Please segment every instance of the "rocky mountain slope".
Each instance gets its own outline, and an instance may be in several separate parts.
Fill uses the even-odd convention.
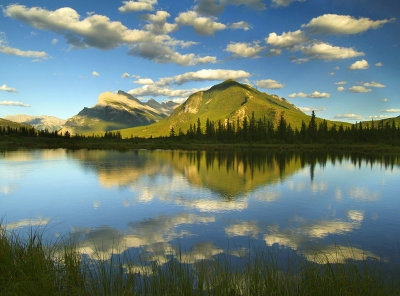
[[[46,129],[50,131],[60,130],[66,121],[57,117],[41,115],[43,116],[35,116],[20,114],[18,115],[12,115],[4,117],[4,119],[5,119],[15,122],[27,124],[33,126],[35,129],[40,130],[44,130]]]
[[[106,92],[99,95],[97,104],[90,108],[85,108],[76,115],[66,121],[61,131],[65,134],[66,130],[72,134],[90,133],[94,133],[102,131],[110,131],[132,127],[148,125],[168,116],[178,104],[159,103],[153,100],[146,103],[140,101],[129,94],[119,90],[117,93]]]

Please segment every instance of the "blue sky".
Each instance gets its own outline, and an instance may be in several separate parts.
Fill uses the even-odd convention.
[[[373,118],[395,117],[400,115],[399,77],[400,71],[400,3],[396,0],[213,0],[177,1],[137,0],[131,1],[21,0],[17,2],[4,0],[1,7],[0,21],[0,117],[17,114],[51,115],[66,119],[78,113],[81,109],[95,105],[99,94],[106,91],[124,90],[141,99],[171,100],[182,101],[190,94],[230,78],[253,85],[260,90],[286,98],[309,114],[313,108],[319,117],[353,122]]]

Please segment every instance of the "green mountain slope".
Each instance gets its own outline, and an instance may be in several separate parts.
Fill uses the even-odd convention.
[[[30,128],[33,127],[27,124],[24,124],[15,122],[8,120],[0,118],[0,127],[11,127],[13,128],[28,127]]]
[[[104,131],[109,131],[131,127],[147,125],[156,122],[170,114],[173,109],[170,105],[160,104],[156,102],[144,103],[125,92],[119,91],[117,94],[109,92],[102,93],[99,97],[96,105],[90,108],[85,108],[75,116],[67,120],[60,132],[68,132],[72,134],[93,133]]]
[[[132,136],[148,137],[167,136],[172,126],[177,133],[180,128],[185,133],[191,124],[197,123],[199,117],[204,127],[207,118],[216,122],[220,119],[223,123],[228,119],[235,122],[238,118],[241,122],[245,117],[249,118],[254,111],[256,119],[265,117],[270,121],[274,122],[275,126],[278,122],[282,113],[283,113],[286,120],[294,128],[300,128],[302,121],[309,122],[310,117],[285,99],[280,97],[261,92],[248,85],[239,83],[233,80],[228,80],[220,84],[216,85],[205,91],[201,91],[193,94],[168,117],[156,123],[150,125],[121,130],[122,137],[128,137]],[[340,126],[341,122],[328,122],[328,127],[335,123]]]
[[[393,122],[394,122],[396,127],[400,127],[400,116],[397,117],[389,118],[378,120],[374,120],[373,123],[375,128],[377,128],[380,123],[382,122],[384,126],[385,126],[388,122],[391,127]],[[367,124],[370,128],[372,124],[372,121],[363,121],[362,123],[366,128]]]

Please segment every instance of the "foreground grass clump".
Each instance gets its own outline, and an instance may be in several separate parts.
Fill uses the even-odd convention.
[[[233,264],[228,255],[208,260],[199,261],[193,264],[188,264],[179,252],[163,265],[154,262],[149,265],[140,260],[132,260],[132,258],[112,256],[110,260],[82,260],[77,247],[71,244],[62,244],[44,245],[40,235],[34,232],[23,238],[0,227],[0,295],[400,295],[399,281],[394,277],[384,278],[377,262],[370,262],[320,265],[309,263],[288,264],[283,272],[275,257],[264,250],[260,250],[239,259],[243,264]]]

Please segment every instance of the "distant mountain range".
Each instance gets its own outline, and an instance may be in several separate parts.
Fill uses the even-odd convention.
[[[232,80],[228,80],[216,85],[205,91],[200,91],[193,94],[181,105],[172,101],[160,103],[152,99],[147,102],[143,102],[123,91],[116,93],[106,92],[99,95],[97,104],[90,108],[85,108],[76,115],[65,121],[56,117],[46,116],[36,116],[20,115],[8,116],[0,120],[0,126],[10,126],[17,127],[19,123],[29,124],[37,129],[59,130],[63,133],[68,131],[72,134],[97,134],[107,131],[119,130],[123,137],[137,136],[142,137],[168,136],[172,127],[177,134],[180,130],[185,133],[190,125],[197,124],[197,119],[201,120],[203,130],[207,119],[225,124],[227,120],[242,122],[244,118],[250,118],[254,112],[255,119],[263,118],[277,125],[282,114],[290,127],[300,129],[302,122],[308,123],[311,117],[285,99],[278,96],[261,92],[246,84],[242,84]],[[395,122],[396,126],[400,126],[400,115],[399,117],[380,120],[375,120],[376,126],[381,120],[385,124]],[[332,121],[327,121],[328,127],[335,125],[351,126],[346,122]],[[316,118],[317,124],[323,119]]]
[[[276,126],[282,113],[287,123],[294,128],[300,128],[303,121],[308,123],[311,118],[294,105],[285,99],[275,95],[271,95],[261,92],[254,88],[246,84],[242,84],[232,80],[228,80],[224,82],[216,85],[205,91],[200,91],[193,94],[168,117],[163,119],[156,123],[147,126],[143,126],[121,130],[122,137],[138,136],[142,137],[157,136],[167,136],[172,128],[177,132],[180,130],[185,133],[191,124],[197,124],[198,117],[201,121],[204,129],[207,118],[215,122],[220,120],[223,124],[228,119],[236,122],[238,119],[241,123],[245,117],[251,118],[253,111],[256,119],[262,118],[265,116],[267,120],[273,122]],[[347,123],[328,121],[328,126],[335,124],[351,125]],[[318,123],[322,119],[317,119]]]
[[[108,131],[152,124],[168,116],[179,104],[175,103],[171,101],[166,103],[159,103],[152,99],[147,102],[142,102],[124,91],[118,91],[118,93],[105,92],[99,95],[97,104],[90,108],[85,108],[76,115],[66,121],[61,131],[64,133],[67,131],[72,134],[93,133],[104,131]]]
[[[46,129],[52,132],[53,131],[60,130],[63,126],[66,121],[57,117],[41,115],[43,116],[35,116],[27,115],[19,114],[21,115],[16,115],[6,116],[4,119],[15,122],[19,123],[23,123],[31,126],[38,130],[44,130]]]

